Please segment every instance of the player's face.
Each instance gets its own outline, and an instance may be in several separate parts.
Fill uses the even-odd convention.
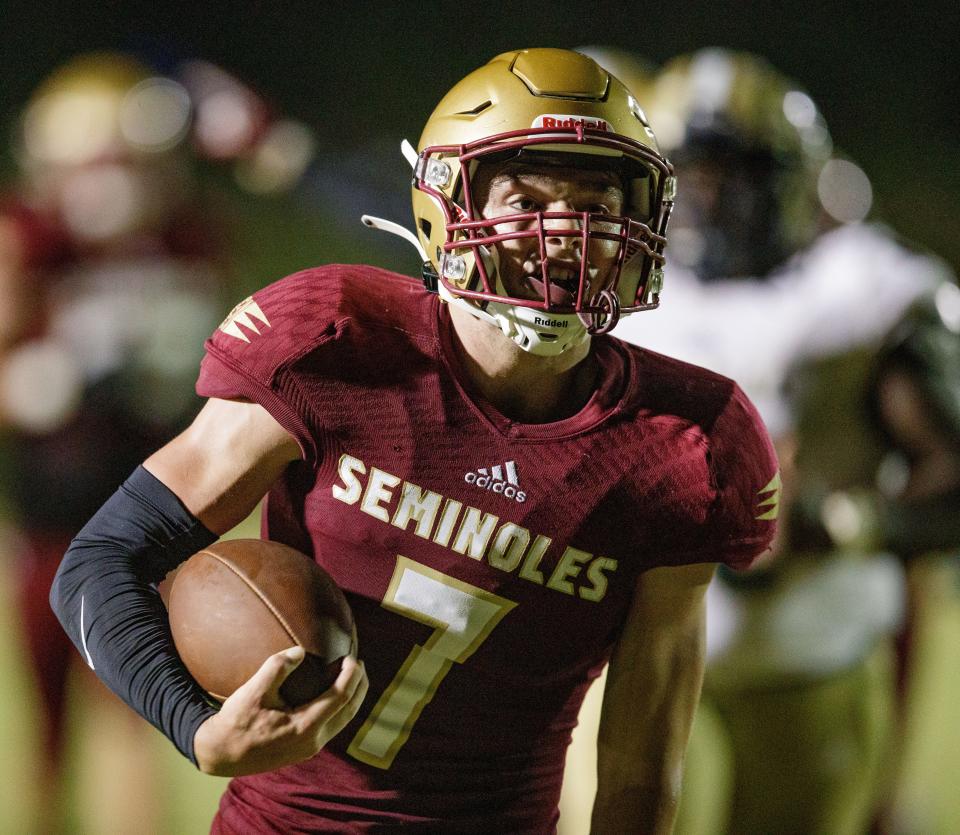
[[[762,277],[783,259],[775,238],[780,222],[780,207],[776,200],[777,188],[776,171],[772,159],[762,155],[751,156],[744,153],[710,149],[680,156],[675,160],[683,185],[683,199],[678,202],[670,220],[671,252],[677,262],[697,272],[704,279]]]
[[[624,213],[624,194],[619,179],[609,172],[563,168],[512,165],[481,180],[477,192],[478,204],[484,217],[488,219],[512,215],[540,212],[583,212],[619,216]],[[550,234],[563,231],[581,231],[581,220],[574,218],[544,218],[545,250],[551,286],[550,299],[553,304],[570,305],[576,300],[582,259],[582,242],[579,235]],[[545,297],[542,277],[542,257],[537,234],[497,243],[501,277],[507,294],[522,299],[541,300]],[[586,297],[591,298],[607,284],[619,253],[616,241],[593,241],[587,249],[587,275],[589,282]],[[497,224],[496,233],[537,230],[537,219]],[[612,224],[602,231],[617,231]]]

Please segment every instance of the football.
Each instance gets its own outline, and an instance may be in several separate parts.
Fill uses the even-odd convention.
[[[357,653],[356,633],[352,614],[344,595],[329,575],[309,557],[283,544],[267,540],[241,539],[220,541],[194,554],[178,571],[170,588],[168,602],[169,619],[174,643],[189,672],[212,697],[222,702],[250,678],[270,655],[297,644],[305,649],[305,658],[280,687],[280,696],[289,708],[308,702],[329,688],[338,675],[343,656]]]

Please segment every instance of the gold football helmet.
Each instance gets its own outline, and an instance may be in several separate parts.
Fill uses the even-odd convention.
[[[191,108],[189,95],[181,85],[171,79],[154,75],[146,66],[126,54],[105,52],[78,55],[55,71],[36,90],[24,113],[21,139],[24,166],[45,165],[81,165],[103,160],[145,155],[170,150],[184,139],[190,124]]]
[[[589,45],[577,47],[576,51],[592,59],[623,83],[639,102],[642,108],[646,109],[646,101],[657,75],[658,67],[653,63],[635,52],[607,45]]]
[[[474,315],[494,323],[523,349],[546,356],[561,353],[594,333],[610,331],[620,316],[659,305],[666,226],[674,198],[675,182],[670,164],[659,152],[654,135],[636,99],[623,84],[586,55],[559,49],[530,49],[504,53],[464,78],[444,97],[426,123],[416,154],[407,149],[414,167],[413,208],[417,234],[424,258],[424,281],[449,302],[466,306]],[[472,184],[480,165],[514,160],[532,165],[609,170],[620,177],[627,207],[622,217],[586,211],[515,213],[490,219],[483,217]],[[551,301],[550,258],[541,258],[543,299],[518,298],[508,294],[498,274],[497,243],[527,237],[545,253],[544,221],[550,233],[578,239],[579,253],[588,253],[591,243],[616,246],[615,265],[603,288],[589,289],[588,258],[581,255],[579,281],[568,305]]]

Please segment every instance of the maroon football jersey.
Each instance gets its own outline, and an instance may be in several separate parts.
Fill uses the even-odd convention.
[[[261,404],[299,441],[304,460],[290,467],[266,500],[263,535],[312,554],[346,593],[354,612],[371,690],[354,722],[313,759],[299,765],[231,781],[214,828],[223,832],[353,832],[393,824],[440,832],[549,832],[555,828],[565,752],[584,693],[607,659],[624,622],[638,575],[653,567],[717,561],[744,568],[770,544],[778,495],[775,459],[768,437],[752,407],[733,381],[604,336],[593,338],[592,350],[602,370],[600,386],[577,415],[552,423],[531,425],[511,421],[478,394],[457,359],[446,306],[411,279],[365,266],[334,266],[302,272],[266,288],[237,306],[208,342],[197,391],[206,397],[245,398]]]

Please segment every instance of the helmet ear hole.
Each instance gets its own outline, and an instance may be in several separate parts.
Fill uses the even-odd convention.
[[[424,218],[419,218],[419,227],[425,238],[429,239],[431,235],[432,229],[432,225],[428,219]]]

